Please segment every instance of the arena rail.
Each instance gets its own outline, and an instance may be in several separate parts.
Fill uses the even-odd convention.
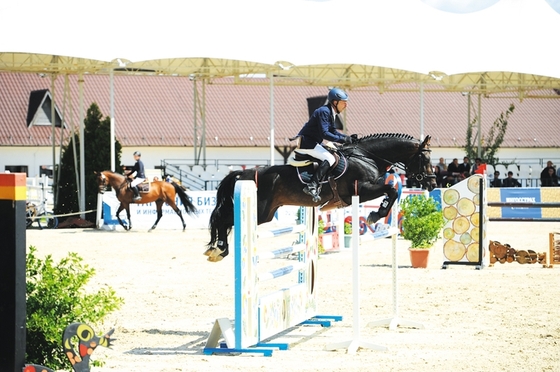
[[[513,208],[560,208],[560,203],[556,202],[535,202],[531,203],[515,202],[488,202],[488,207]],[[531,221],[554,222],[560,222],[560,218],[556,217],[490,217],[489,220],[492,221]]]

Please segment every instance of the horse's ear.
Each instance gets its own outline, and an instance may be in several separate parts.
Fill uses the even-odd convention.
[[[430,145],[431,136],[427,135],[424,139],[424,141],[423,141],[421,146],[422,148],[429,147]]]

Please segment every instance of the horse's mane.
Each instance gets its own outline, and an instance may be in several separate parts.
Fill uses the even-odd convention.
[[[399,133],[377,133],[375,134],[367,135],[358,139],[356,143],[361,143],[361,142],[370,140],[375,139],[385,139],[392,138],[409,140],[413,140],[415,138],[412,136],[407,134]]]

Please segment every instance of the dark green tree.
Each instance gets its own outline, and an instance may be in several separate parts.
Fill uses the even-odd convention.
[[[95,172],[111,169],[110,152],[110,117],[104,118],[97,104],[93,102],[87,111],[84,126],[85,182],[85,211],[94,210],[97,206],[97,198],[98,190]],[[60,167],[60,183],[53,185],[58,192],[58,196],[54,210],[56,214],[63,214],[79,212],[78,186],[76,179],[76,172],[79,172],[81,159],[79,153],[80,139],[76,133],[63,149]],[[115,140],[115,164],[116,170],[122,169],[121,160],[122,145]],[[95,222],[96,213],[86,213],[86,219],[91,222]],[[74,165],[74,147],[77,151],[76,156],[78,163]]]
[[[483,163],[490,164],[498,164],[500,159],[495,156],[503,142],[507,127],[509,117],[514,111],[515,107],[512,102],[506,112],[502,112],[498,118],[494,122],[487,135],[483,137],[481,132],[476,135],[482,137],[481,153],[480,157]],[[477,123],[477,119],[476,117],[469,123],[466,134],[466,144],[464,148],[467,157],[472,160],[478,157],[478,145],[475,137],[473,139],[473,128]]]

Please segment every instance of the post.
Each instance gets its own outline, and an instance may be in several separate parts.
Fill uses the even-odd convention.
[[[275,133],[274,110],[274,83],[273,76],[274,76],[272,72],[269,73],[270,85],[269,89],[270,93],[270,165],[273,166],[275,165],[275,148],[274,150],[275,142]]]
[[[0,362],[0,371],[13,372],[21,372],[25,364],[26,324],[26,226],[25,222],[26,202],[26,173],[12,173],[10,174],[0,174],[0,225],[3,229],[2,240],[2,247],[0,251],[0,316]]]

